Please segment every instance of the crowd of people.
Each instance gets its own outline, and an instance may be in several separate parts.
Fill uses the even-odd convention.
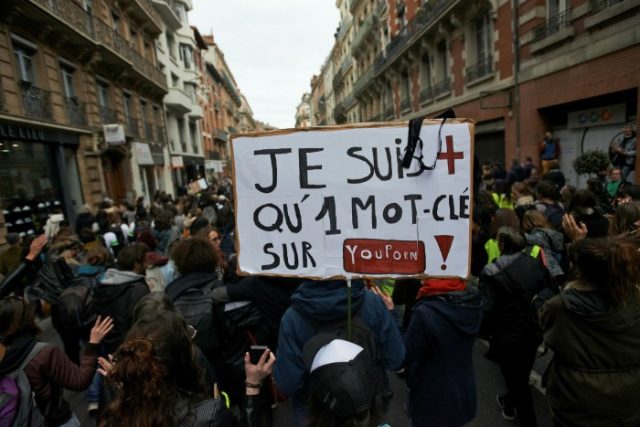
[[[174,197],[159,192],[150,203],[106,200],[97,207],[84,206],[72,225],[60,213],[44,226],[44,233],[32,239],[11,234],[7,238],[10,248],[0,255],[0,271],[5,277],[0,286],[0,380],[2,427],[28,421],[34,425],[77,426],[78,418],[64,398],[63,390],[86,390],[87,408],[100,426],[273,425],[273,408],[283,399],[291,399],[295,426],[377,426],[385,424],[385,415],[394,399],[404,406],[412,426],[462,426],[475,418],[477,406],[473,353],[477,338],[488,340],[487,358],[500,366],[507,392],[496,396],[497,409],[505,419],[518,421],[522,426],[537,426],[529,379],[536,356],[550,348],[554,356],[544,378],[548,407],[556,426],[640,426],[640,410],[635,400],[640,388],[640,187],[625,182],[623,170],[613,166],[605,180],[593,177],[582,190],[566,185],[551,138],[544,150],[544,175],[529,157],[523,164],[515,160],[508,171],[498,164],[483,163],[475,176],[470,279],[323,280],[236,275],[235,215],[230,188],[210,188],[199,194]],[[39,341],[38,318],[50,316],[64,349]],[[407,396],[393,396],[389,375],[406,378]]]

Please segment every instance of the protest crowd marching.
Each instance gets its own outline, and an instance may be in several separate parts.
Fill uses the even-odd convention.
[[[544,142],[540,166],[530,158],[509,166],[475,160],[473,180],[469,277],[316,279],[238,273],[237,219],[244,215],[236,204],[231,181],[213,182],[204,191],[172,197],[159,191],[147,205],[142,197],[136,201],[106,199],[98,206],[84,206],[72,225],[61,212],[52,214],[38,237],[8,235],[9,248],[0,255],[0,271],[5,277],[0,286],[0,426],[23,425],[75,426],[81,424],[63,395],[64,390],[85,391],[88,410],[101,426],[271,426],[276,403],[290,399],[295,426],[381,426],[390,404],[403,405],[412,426],[462,427],[477,415],[477,396],[472,351],[478,338],[490,343],[486,357],[499,366],[507,390],[496,397],[496,412],[522,426],[537,426],[529,377],[536,357],[549,350],[554,356],[543,378],[547,406],[556,426],[640,426],[640,187],[627,182],[632,162],[612,166],[606,174],[588,180],[584,189],[567,185],[551,140]],[[39,340],[41,319],[50,317],[63,348]],[[406,395],[393,394],[388,386],[390,375],[406,381]]]

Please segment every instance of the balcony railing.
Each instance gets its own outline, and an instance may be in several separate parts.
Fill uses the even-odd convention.
[[[344,78],[348,69],[351,67],[352,63],[352,58],[349,54],[342,62],[341,65],[333,79],[332,83],[334,88],[338,87]]]
[[[215,139],[217,139],[221,141],[227,142],[228,141],[229,133],[223,130],[217,130],[215,137]]]
[[[403,112],[410,109],[411,108],[411,104],[409,96],[401,100],[400,108],[402,112]]]
[[[385,109],[385,111],[384,116],[386,120],[393,119],[395,114],[393,106],[390,106]]]
[[[476,80],[491,74],[494,72],[494,63],[492,55],[487,55],[476,63],[466,68],[465,79],[466,83],[472,82]]]
[[[146,121],[143,120],[142,123],[143,127],[144,135],[147,140],[153,140],[154,138],[154,134],[152,125]]]
[[[115,110],[100,106],[99,108],[99,112],[102,124],[115,124],[119,122],[118,117],[118,112]]]
[[[420,102],[421,104],[425,104],[430,102],[433,101],[433,87],[431,86],[427,86],[427,87],[421,90],[420,93]]]
[[[234,134],[238,133],[237,132],[237,128],[229,126],[228,129],[229,133]]]
[[[71,98],[65,98],[64,102],[68,120],[70,124],[82,126],[87,126],[87,120],[85,104],[77,99],[75,96]]]
[[[39,88],[29,83],[21,85],[22,98],[24,111],[24,114],[29,117],[40,119],[51,120],[53,119],[52,110],[50,99],[50,92]]]
[[[363,41],[364,41],[377,21],[377,17],[374,15],[370,15],[362,24],[356,33],[352,42],[351,46],[351,50],[354,51],[358,49]]]
[[[72,28],[81,33],[89,39],[94,39],[95,35],[92,16],[85,11],[79,4],[72,0],[31,0],[47,10],[58,18],[64,21]]]
[[[131,116],[126,116],[125,119],[126,124],[127,132],[128,133],[133,136],[139,136],[139,131],[138,120]]]
[[[446,77],[438,82],[433,86],[433,94],[434,98],[436,98],[443,95],[451,92],[451,81],[450,77]]]
[[[543,24],[538,26],[533,29],[534,41],[541,40],[561,30],[570,26],[571,22],[571,9],[569,8],[562,12],[557,15],[550,18]]]
[[[166,145],[166,137],[165,130],[164,126],[156,125],[155,128],[156,142],[162,145]]]
[[[361,75],[355,83],[353,87],[353,93],[356,98],[371,81],[374,75],[374,68],[369,66],[369,69]]]
[[[368,121],[373,122],[377,122],[382,121],[382,116],[381,114],[377,114],[377,115],[371,117]]]
[[[591,12],[596,12],[604,9],[614,5],[623,1],[625,0],[589,0],[589,7]]]

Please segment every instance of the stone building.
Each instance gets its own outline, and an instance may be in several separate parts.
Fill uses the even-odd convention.
[[[295,124],[295,128],[306,128],[311,126],[311,106],[310,108],[311,94],[306,92],[302,97],[300,104],[299,103],[296,109]]]
[[[78,209],[85,203],[94,205],[107,196],[117,199],[131,199],[143,195],[134,185],[141,180],[137,153],[152,159],[152,153],[160,153],[165,140],[162,100],[167,91],[166,77],[158,67],[155,44],[162,31],[162,20],[148,0],[5,0],[0,3],[0,195],[1,222],[10,231],[33,233],[53,209],[59,209],[73,221]]]
[[[607,150],[610,142],[620,131],[623,123],[637,121],[640,60],[640,1],[629,0],[336,0],[342,16],[329,58],[312,82],[312,124],[404,120],[425,115],[431,116],[453,107],[458,117],[476,119],[475,152],[482,161],[510,163],[511,159],[539,158],[538,148],[545,132],[550,129],[561,140],[560,164],[572,184],[581,184],[571,165],[573,158],[590,149]]]

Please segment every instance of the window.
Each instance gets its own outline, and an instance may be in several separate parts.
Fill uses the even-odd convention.
[[[184,83],[184,91],[190,99],[190,100],[194,102],[196,101],[195,92],[195,86],[192,84],[188,83]]]
[[[432,82],[431,77],[431,62],[428,53],[424,53],[421,58],[420,67],[420,82],[421,90],[424,90],[430,87]]]
[[[179,82],[180,84],[179,78],[176,74],[172,73],[171,72],[171,77],[172,87],[179,87]]]
[[[566,4],[566,0],[548,0],[547,5],[547,17],[548,19],[554,17],[563,12],[564,12],[567,6]]]
[[[195,123],[190,121],[189,124],[189,128],[192,145],[193,151],[196,155],[197,154],[199,153],[197,128]]]
[[[181,2],[176,2],[175,5],[174,10],[179,19],[181,23],[186,24],[188,24],[187,12],[185,8],[184,4],[180,3]]]
[[[490,41],[491,36],[490,31],[490,21],[489,14],[487,13],[475,20],[475,37],[476,59],[478,63],[487,60],[491,52]]]
[[[137,42],[138,36],[137,32],[131,28],[130,31],[130,43],[134,48],[137,46]]]
[[[444,40],[437,44],[438,63],[439,61],[438,68],[438,76],[441,81],[447,78],[449,74],[449,68],[447,47],[447,43]]]
[[[14,53],[16,61],[16,65],[18,69],[18,73],[21,81],[32,84],[36,83],[33,57],[36,51],[25,46],[15,45],[14,48]]]
[[[180,47],[180,60],[182,60],[184,65],[185,69],[190,69],[192,68],[193,60],[193,53],[192,49],[189,45],[181,44]]]
[[[75,98],[75,91],[73,77],[75,70],[70,66],[65,64],[61,64],[62,81],[63,85],[63,91],[65,98]]]
[[[170,57],[174,58],[175,60],[175,40],[172,34],[168,32],[166,34],[167,47]]]
[[[105,82],[98,81],[97,84],[97,95],[99,106],[102,108],[108,108],[108,94],[109,88],[108,84],[104,83]]]
[[[112,28],[115,32],[119,33],[120,31],[120,16],[112,12]]]
[[[147,101],[143,99],[140,99],[140,116],[146,128],[147,122]]]
[[[128,122],[132,115],[133,110],[132,107],[132,99],[131,95],[125,92],[123,92],[123,99],[124,113],[127,120]]]
[[[178,117],[177,121],[178,135],[180,142],[182,151],[186,153],[187,149],[186,143],[184,137],[184,119]]]

